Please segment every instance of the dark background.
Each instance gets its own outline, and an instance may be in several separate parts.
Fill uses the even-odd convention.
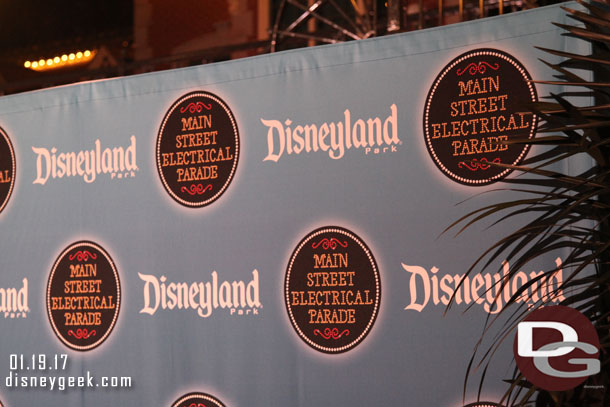
[[[284,30],[304,12],[300,8],[283,0],[116,0],[92,1],[64,0],[60,1],[20,0],[16,1],[0,1],[0,95],[15,93],[71,83],[196,65],[250,56],[269,52],[353,39],[313,18],[306,19],[296,27],[289,30],[291,35],[280,35],[272,47],[273,33]],[[499,0],[485,0],[483,13],[478,0],[443,0],[441,10],[438,0],[335,0],[333,4],[342,9],[339,13],[328,0],[324,0],[316,10],[321,16],[350,30],[356,25],[369,33],[362,38],[449,24],[499,14]],[[26,61],[37,61],[86,50],[96,51],[95,58],[90,62],[36,72],[23,66]],[[503,0],[503,13],[548,4],[557,0]],[[296,0],[306,6],[315,0]],[[357,5],[363,14],[355,13],[353,4]],[[342,15],[352,18],[351,25]],[[368,21],[363,24],[363,15]]]

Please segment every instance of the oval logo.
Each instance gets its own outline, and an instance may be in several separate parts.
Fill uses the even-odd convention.
[[[79,351],[86,351],[97,347],[107,339],[116,323],[120,307],[121,293],[119,277],[115,264],[109,255],[102,247],[95,243],[87,241],[79,241],[71,245],[60,254],[54,264],[49,277],[47,288],[47,309],[50,322],[55,333],[64,344],[72,349]]]
[[[371,330],[379,310],[381,294],[381,286],[378,268],[372,253],[363,241],[351,231],[337,226],[328,226],[316,230],[307,235],[299,244],[291,256],[286,272],[284,293],[286,305],[290,320],[298,335],[310,346],[319,351],[331,354],[345,352],[357,346]]]
[[[173,403],[171,407],[226,407],[223,403],[216,398],[210,395],[203,393],[195,393],[190,393],[183,396]]]
[[[537,120],[535,116],[525,110],[524,104],[538,100],[535,88],[531,81],[531,77],[522,64],[509,54],[495,49],[477,49],[460,55],[448,64],[436,78],[427,96],[423,121],[426,147],[437,167],[449,178],[462,184],[474,186],[490,184],[508,175],[513,170],[493,165],[493,163],[517,165],[525,156],[530,146],[515,144],[500,144],[516,138],[534,138]]]
[[[8,202],[14,188],[16,169],[16,163],[14,150],[9,138],[2,128],[0,128],[0,213],[2,212]]]
[[[229,107],[217,96],[208,92],[198,91],[183,96],[171,106],[161,124],[157,140],[156,155],[158,172],[166,190],[175,201],[187,207],[202,207],[211,204],[223,194],[232,180],[236,170],[239,156],[239,135],[236,121]]]

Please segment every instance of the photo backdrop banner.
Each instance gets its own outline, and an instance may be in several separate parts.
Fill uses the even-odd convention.
[[[497,143],[519,135],[533,136],[537,120],[519,106],[558,89],[534,86],[529,79],[549,79],[552,73],[538,58],[556,61],[533,46],[587,53],[550,23],[567,20],[559,7],[548,7],[478,21],[374,39],[273,54],[215,64],[56,88],[0,98],[0,399],[4,406],[262,406],[462,406],[463,377],[486,316],[498,313],[515,290],[533,279],[540,270],[561,266],[561,252],[521,272],[499,295],[494,287],[509,265],[498,263],[465,279],[463,275],[475,259],[493,242],[517,224],[504,224],[488,229],[478,225],[459,236],[442,231],[470,210],[515,195],[499,192],[464,200],[502,186],[500,179],[513,176],[490,163],[519,163],[530,151]],[[498,402],[513,369],[510,339],[489,372],[482,399]],[[556,303],[565,295],[556,289],[564,277],[562,269],[551,278],[534,284],[521,299],[530,305],[544,298]],[[466,393],[466,404],[476,399],[475,386]],[[444,315],[452,293],[457,303]]]

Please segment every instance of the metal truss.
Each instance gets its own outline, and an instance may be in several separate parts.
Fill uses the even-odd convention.
[[[272,30],[270,49],[272,53],[283,49],[303,46],[363,39],[375,36],[377,31],[377,15],[376,0],[281,0]]]

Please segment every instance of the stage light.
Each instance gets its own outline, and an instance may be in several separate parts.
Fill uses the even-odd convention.
[[[68,66],[78,65],[86,63],[90,61],[95,57],[96,51],[87,50],[85,51],[78,51],[67,54],[63,54],[60,56],[55,56],[51,58],[43,59],[36,61],[25,61],[23,67],[37,71],[41,71],[60,68]]]

